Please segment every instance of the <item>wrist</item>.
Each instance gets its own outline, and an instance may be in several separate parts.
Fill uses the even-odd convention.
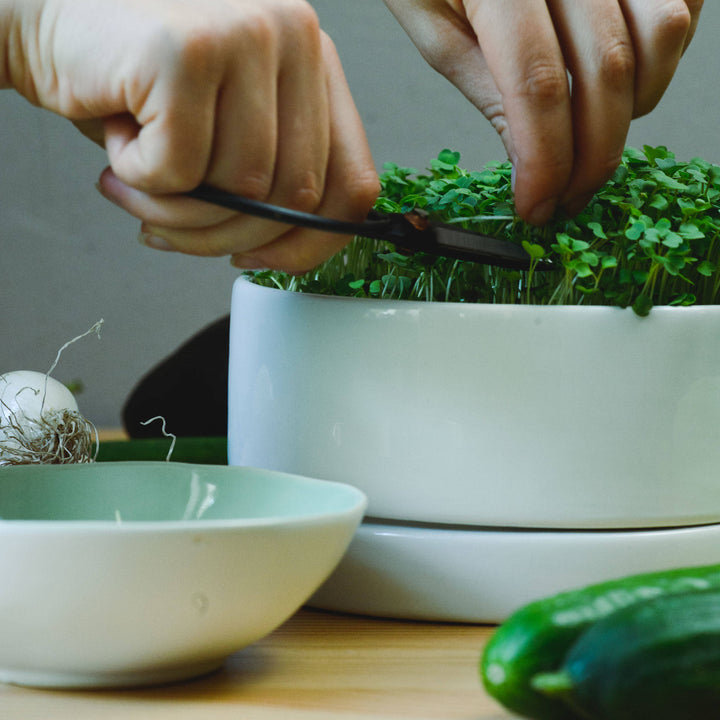
[[[16,2],[13,0],[0,0],[0,89],[4,88],[11,87],[10,76],[10,56],[15,53],[11,46],[14,44],[14,30],[16,10]]]
[[[32,80],[30,71],[31,63],[28,58],[27,38],[37,37],[40,16],[45,0],[0,0],[0,88],[14,88],[27,95],[28,87],[32,88]]]

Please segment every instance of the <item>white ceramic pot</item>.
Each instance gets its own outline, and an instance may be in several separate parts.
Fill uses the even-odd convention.
[[[235,285],[232,306],[229,394],[229,459],[232,464],[250,465],[350,483],[369,495],[368,515],[385,519],[479,526],[583,529],[680,526],[720,521],[720,307],[654,308],[647,319],[618,308],[450,304],[323,297],[260,287],[241,277]]]

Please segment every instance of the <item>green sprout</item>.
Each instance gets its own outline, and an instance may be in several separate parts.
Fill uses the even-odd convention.
[[[512,270],[418,253],[407,256],[388,243],[356,236],[344,250],[300,278],[275,271],[247,272],[258,284],[302,292],[356,297],[455,302],[631,306],[638,315],[646,316],[654,305],[719,304],[720,288],[720,167],[698,158],[682,163],[666,147],[645,147],[641,150],[626,148],[619,168],[578,217],[570,218],[559,214],[543,228],[524,223],[514,212],[510,162],[490,163],[478,172],[460,168],[460,153],[444,149],[424,173],[388,162],[381,176],[382,191],[375,208],[383,212],[404,213],[416,208],[425,210],[433,219],[513,241],[525,248],[531,259],[529,270]],[[554,266],[549,270],[535,268],[541,260]]]

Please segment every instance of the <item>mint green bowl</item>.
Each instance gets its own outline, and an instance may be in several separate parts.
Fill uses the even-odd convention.
[[[165,462],[109,462],[83,465],[32,465],[0,468],[0,680],[25,685],[52,687],[95,687],[144,685],[183,679],[212,671],[229,655],[269,633],[292,614],[311,596],[338,563],[362,518],[366,503],[365,495],[351,486],[258,469]]]

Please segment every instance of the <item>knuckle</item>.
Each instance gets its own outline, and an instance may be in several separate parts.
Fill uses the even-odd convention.
[[[436,71],[451,78],[458,74],[457,63],[457,54],[453,47],[445,43],[426,43],[419,46],[420,53],[424,60]]]
[[[310,212],[318,208],[323,200],[324,192],[324,178],[319,176],[317,173],[311,170],[306,170],[291,186],[285,195],[285,201],[291,209]]]
[[[320,51],[325,63],[334,66],[340,66],[340,61],[336,45],[332,38],[323,31],[321,31],[319,40],[320,44]]]
[[[271,17],[259,12],[250,15],[243,20],[241,25],[236,29],[234,42],[241,43],[253,51],[261,56],[266,57],[271,53],[277,42],[277,28]]]
[[[630,40],[617,39],[614,43],[606,47],[601,53],[599,64],[599,73],[601,81],[606,85],[612,88],[624,89],[635,76],[635,56]]]
[[[519,94],[527,99],[534,105],[541,107],[552,107],[562,102],[569,92],[567,75],[564,67],[555,63],[542,59],[538,59],[531,63],[520,89]]]
[[[158,176],[156,181],[154,181],[157,187],[161,187],[163,192],[172,194],[188,192],[199,185],[203,180],[205,168],[197,164],[179,163],[173,163],[171,159],[166,166],[157,172]]]
[[[509,128],[507,119],[501,98],[496,97],[486,99],[479,104],[479,108],[484,116],[489,122],[495,131],[502,137],[508,133]]]
[[[171,68],[174,74],[190,77],[199,76],[207,71],[221,56],[220,45],[217,41],[217,34],[211,23],[198,19],[198,22],[154,23],[146,29],[152,36],[146,47],[152,48],[155,57],[164,59],[166,68]]]
[[[691,0],[670,0],[657,9],[658,17],[656,24],[656,32],[659,43],[681,44],[690,30],[692,24],[693,10],[692,6],[697,5]],[[699,13],[699,7],[694,13]]]
[[[271,20],[274,36],[276,45],[283,45],[292,53],[301,53],[306,56],[320,56],[328,40],[321,28],[318,16],[313,7],[308,2],[295,0],[288,0],[279,6],[275,21]]]
[[[246,197],[252,200],[264,202],[269,199],[272,187],[272,175],[270,172],[258,171],[243,173],[234,186],[233,190]]]
[[[374,204],[380,192],[380,183],[377,175],[372,169],[365,170],[367,171],[355,173],[346,188],[346,195],[348,203],[349,212],[355,215],[357,219],[361,219],[365,217]]]
[[[307,37],[320,37],[320,23],[317,14],[313,8],[309,3],[303,2],[293,4],[292,19],[292,25],[295,32],[301,31]]]

